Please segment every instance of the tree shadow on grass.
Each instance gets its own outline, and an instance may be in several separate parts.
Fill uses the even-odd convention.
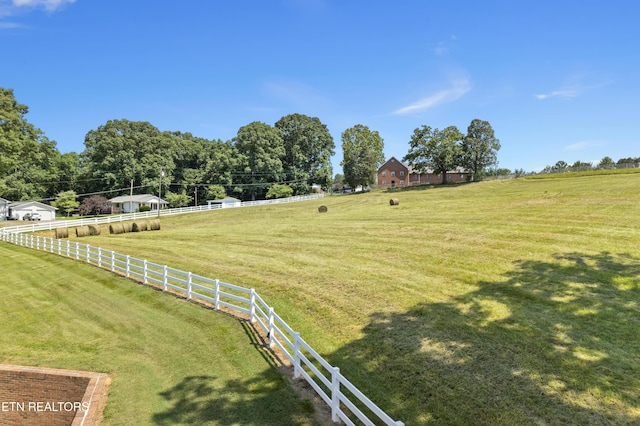
[[[256,377],[247,380],[239,379],[223,381],[214,376],[194,376],[186,377],[170,389],[164,391],[159,394],[171,404],[171,409],[153,415],[153,424],[162,425],[189,424],[198,425],[214,424],[219,425],[298,425],[313,424],[313,407],[300,401],[293,392],[282,375],[275,370],[267,370]]]
[[[172,387],[160,393],[161,397],[170,403],[170,409],[152,415],[153,423],[159,425],[191,424],[196,425],[295,425],[313,425],[317,423],[318,418],[322,418],[322,413],[317,413],[312,402],[301,398],[301,394],[295,394],[282,366],[282,360],[266,349],[266,341],[248,321],[241,320],[242,326],[250,342],[270,367],[259,374],[249,379],[223,379],[210,375],[188,376]]]
[[[405,313],[375,314],[364,330],[364,337],[340,349],[329,357],[330,362],[341,367],[345,375],[395,418],[408,424],[628,424],[640,422],[640,259],[627,255],[614,255],[605,252],[596,255],[576,253],[558,255],[550,262],[521,261],[499,282],[481,282],[476,291],[456,297],[445,303],[420,303]]]

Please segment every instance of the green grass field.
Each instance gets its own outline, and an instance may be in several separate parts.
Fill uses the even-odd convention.
[[[251,425],[315,424],[308,403],[300,401],[264,351],[258,349],[247,325],[227,315],[218,314],[84,264],[35,250],[0,244],[0,266],[2,270],[0,309],[0,361],[7,363],[110,373],[112,380],[104,425],[242,424]]]
[[[310,202],[226,210],[162,218],[162,231],[84,238],[84,242],[239,285],[255,288],[301,335],[384,410],[407,424],[626,424],[640,421],[640,173],[488,181],[474,184],[331,197]],[[329,211],[320,215],[316,208],[323,203]],[[400,206],[389,206],[391,197],[400,199]]]

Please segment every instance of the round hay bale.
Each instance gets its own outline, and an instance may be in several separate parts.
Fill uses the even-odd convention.
[[[121,234],[125,233],[125,229],[123,224],[121,223],[113,223],[115,224],[110,224],[109,229],[110,234]]]
[[[327,206],[323,205],[322,205],[318,207],[318,212],[322,213],[326,213],[328,210]]]
[[[89,235],[92,236],[96,236],[101,234],[101,227],[98,225],[88,225],[89,231]]]
[[[89,227],[87,226],[83,226],[75,228],[76,236],[79,237],[85,237],[90,235]]]
[[[150,230],[153,231],[160,230],[161,227],[159,219],[154,219],[150,221],[149,226]]]
[[[55,231],[55,238],[58,239],[64,238],[68,238],[69,235],[68,228],[56,228]]]
[[[125,222],[127,223],[123,223],[124,232],[127,233],[132,232],[132,223],[130,222]]]
[[[392,198],[390,201],[390,205],[392,206],[396,206],[399,205],[399,200],[396,198]]]
[[[142,232],[147,230],[148,229],[147,222],[143,221],[139,222],[133,222],[132,227],[132,232]]]

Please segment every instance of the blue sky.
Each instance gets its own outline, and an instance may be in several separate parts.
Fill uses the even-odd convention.
[[[640,2],[576,0],[501,1],[255,0],[218,1],[200,0],[0,0],[0,87],[13,89],[18,101],[29,106],[28,120],[56,142],[61,152],[83,151],[85,134],[114,118],[149,122],[161,130],[189,132],[208,139],[232,139],[240,127],[256,120],[273,125],[280,118],[294,112],[320,118],[335,139],[334,173],[339,172],[342,157],[341,132],[359,123],[383,136],[386,156],[404,157],[414,129],[423,125],[439,128],[455,125],[464,133],[473,118],[489,121],[502,145],[498,155],[499,167],[532,171],[557,162],[598,161],[602,158],[640,157],[640,140],[637,129],[640,107]]]

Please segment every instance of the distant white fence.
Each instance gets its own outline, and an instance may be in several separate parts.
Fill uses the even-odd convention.
[[[31,230],[29,225],[20,227],[19,231],[3,228],[0,233],[0,239],[6,242],[51,253],[81,261],[142,282],[185,297],[186,299],[210,304],[216,311],[222,307],[247,316],[251,322],[267,333],[269,346],[278,348],[292,364],[294,379],[302,376],[331,408],[332,420],[350,425],[362,424],[371,426],[380,424],[402,426],[403,422],[394,420],[367,397],[342,375],[339,368],[331,365],[292,329],[254,290],[212,279],[97,247],[67,240],[44,237],[22,233]],[[121,216],[138,216],[123,220],[145,217],[157,217],[156,211],[152,216],[128,215]],[[109,222],[86,221],[82,224]],[[54,229],[45,227],[40,229]]]
[[[93,224],[106,224],[131,220],[143,219],[214,210],[223,208],[222,205],[186,207],[125,214],[103,216],[91,218],[86,218],[74,220],[61,220],[42,222],[36,222],[9,227],[0,228],[0,232],[5,233],[36,232],[34,231],[52,230],[58,228],[70,228]],[[298,196],[267,200],[250,201],[224,205],[224,208],[234,208],[287,203],[311,200],[325,198],[323,193]]]

